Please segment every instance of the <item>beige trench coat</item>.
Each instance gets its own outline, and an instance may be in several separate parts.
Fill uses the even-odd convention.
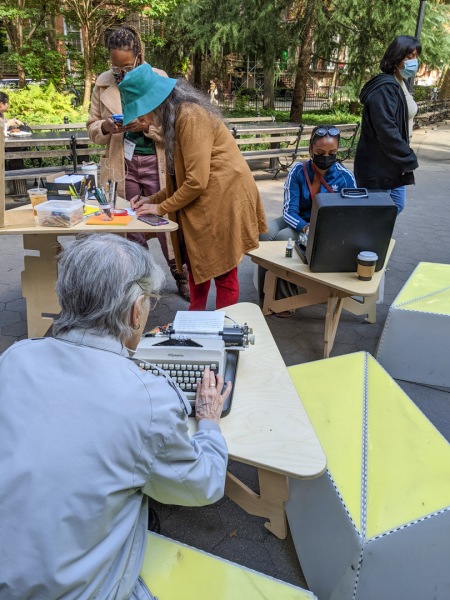
[[[106,155],[100,160],[100,180],[103,185],[109,178],[118,182],[118,195],[125,198],[125,163],[123,141],[123,134],[103,134],[101,127],[102,123],[113,114],[122,114],[122,108],[120,94],[117,84],[111,71],[107,71],[98,76],[91,99],[90,115],[86,124],[90,140],[95,144],[107,146]],[[160,187],[165,187],[165,164],[164,145],[159,141],[155,140],[159,173]],[[160,75],[166,72],[155,69]]]
[[[189,258],[195,283],[199,284],[225,273],[236,267],[246,252],[257,247],[259,234],[267,231],[266,218],[257,186],[250,170],[230,132],[222,121],[212,116],[199,106],[186,103],[181,105],[176,121],[174,157],[176,186],[170,174],[166,174],[166,187],[152,197],[150,201],[159,204],[158,211],[160,215],[167,213],[171,219],[175,217],[179,224]]]

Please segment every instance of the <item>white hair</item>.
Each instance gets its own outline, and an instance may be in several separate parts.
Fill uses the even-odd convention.
[[[139,245],[118,235],[110,234],[85,234],[66,244],[58,260],[58,278],[56,288],[61,308],[61,314],[54,323],[53,328],[54,335],[76,328],[90,329],[101,335],[113,335],[123,341],[131,335],[130,315],[135,302],[143,292],[149,294],[157,292],[164,282],[164,275],[162,270],[155,262],[150,252]]]

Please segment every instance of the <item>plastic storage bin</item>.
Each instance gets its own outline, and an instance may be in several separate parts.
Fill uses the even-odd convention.
[[[38,205],[36,207],[38,225],[49,227],[71,227],[82,221],[83,217],[83,203],[80,201],[73,200],[75,201],[48,201]]]

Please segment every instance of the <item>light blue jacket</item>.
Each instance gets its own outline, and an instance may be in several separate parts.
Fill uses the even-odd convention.
[[[219,427],[211,421],[202,420],[195,435],[189,439],[185,397],[163,375],[157,376],[141,370],[127,357],[127,351],[117,339],[75,330],[59,338],[31,339],[17,342],[0,357],[0,599],[67,600],[121,600],[129,597],[137,583],[146,545],[147,517],[146,493],[160,502],[184,505],[205,505],[223,497],[227,460],[227,448]]]

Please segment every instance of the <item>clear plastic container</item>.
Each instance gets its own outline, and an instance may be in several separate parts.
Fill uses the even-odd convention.
[[[35,208],[37,215],[38,225],[49,227],[71,227],[82,221],[83,217],[83,202],[76,200],[71,201],[48,201],[38,205]]]

